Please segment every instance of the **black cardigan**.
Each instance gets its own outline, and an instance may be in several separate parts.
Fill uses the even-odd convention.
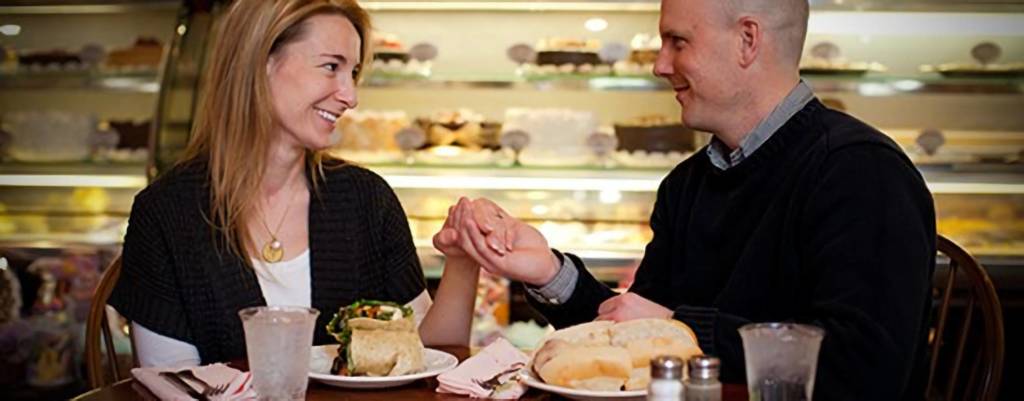
[[[123,272],[108,302],[124,316],[160,334],[196,345],[203,364],[245,357],[244,333],[237,311],[246,307],[266,304],[254,272],[221,246],[215,246],[215,235],[208,223],[209,199],[208,171],[204,162],[193,162],[176,167],[155,181],[135,197],[123,249]],[[361,298],[380,299],[406,303],[418,296],[426,287],[405,214],[395,194],[381,177],[363,168],[337,163],[325,169],[326,177],[318,183],[319,193],[311,193],[308,216],[312,306],[320,311],[313,343],[321,344],[333,341],[323,329],[337,308]]]
[[[742,342],[737,329],[749,322],[790,321],[810,323],[825,328],[815,389],[815,400],[893,400],[913,397],[920,389],[910,374],[923,360],[930,286],[936,251],[935,219],[932,199],[919,173],[894,142],[876,130],[847,115],[827,109],[814,99],[741,164],[724,171],[715,168],[703,150],[677,166],[660,185],[650,224],[654,234],[629,290],[674,310],[674,317],[688,324],[696,331],[703,351],[722,358],[722,376],[725,381],[742,382],[745,376]],[[599,303],[615,294],[592,277],[575,258],[581,274],[571,299],[559,306],[530,302],[558,327],[595,319]]]

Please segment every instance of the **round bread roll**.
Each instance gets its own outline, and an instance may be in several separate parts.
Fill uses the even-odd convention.
[[[549,334],[544,340],[546,341],[558,339],[573,345],[609,345],[611,342],[610,328],[616,324],[611,321],[594,321],[567,327]]]
[[[702,354],[693,331],[686,325],[678,321],[667,319],[638,319],[617,323],[606,321],[596,321],[569,327],[550,334],[535,353],[531,362],[533,371],[547,383],[579,389],[603,391],[631,390],[647,388],[649,382],[649,363],[652,358],[661,355],[672,355],[687,360],[692,356]]]
[[[565,348],[536,371],[545,382],[560,386],[580,389],[600,391],[616,391],[621,389],[630,376],[632,368],[630,357],[627,351],[621,347],[615,347],[607,346],[570,346]]]

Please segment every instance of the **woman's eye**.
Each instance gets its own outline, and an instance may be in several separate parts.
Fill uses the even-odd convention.
[[[334,72],[338,70],[339,64],[337,63],[328,63],[321,66],[322,67],[329,71]]]
[[[357,67],[355,68],[354,68],[352,72],[352,76],[353,78],[357,78],[360,75],[361,69]]]

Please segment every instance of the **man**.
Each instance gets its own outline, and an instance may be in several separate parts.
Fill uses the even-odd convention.
[[[646,317],[672,317],[693,327],[705,352],[722,358],[722,379],[737,382],[744,379],[743,347],[737,328],[750,322],[789,321],[816,325],[825,329],[816,377],[815,400],[890,400],[920,398],[923,390],[911,374],[923,360],[930,284],[936,248],[933,202],[921,176],[895,143],[876,130],[850,116],[825,108],[800,79],[798,65],[806,33],[808,9],[807,0],[662,0],[660,26],[663,42],[654,71],[673,85],[686,125],[715,135],[708,147],[678,165],[661,183],[650,221],[653,234],[630,290],[619,296],[588,273],[579,257],[552,251],[538,231],[512,218],[486,200],[462,201],[452,211],[460,216],[434,238],[438,244],[456,244],[489,271],[525,283],[532,303],[558,328],[595,319],[625,320]]]

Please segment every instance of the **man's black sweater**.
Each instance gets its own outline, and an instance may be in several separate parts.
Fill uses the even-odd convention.
[[[920,389],[911,376],[923,358],[931,277],[935,263],[936,238],[933,202],[921,176],[895,143],[876,130],[850,116],[824,107],[818,100],[811,101],[741,164],[724,171],[713,166],[702,150],[675,168],[660,185],[650,223],[654,234],[629,290],[676,311],[674,317],[692,326],[705,353],[721,357],[723,381],[742,382],[745,376],[742,342],[737,329],[746,323],[778,321],[809,323],[825,328],[815,387],[815,400],[893,400],[913,397]],[[578,259],[572,256],[581,272],[572,296],[564,305],[549,305],[530,300],[554,324],[560,327],[595,319],[598,304],[616,294],[588,274]]]

